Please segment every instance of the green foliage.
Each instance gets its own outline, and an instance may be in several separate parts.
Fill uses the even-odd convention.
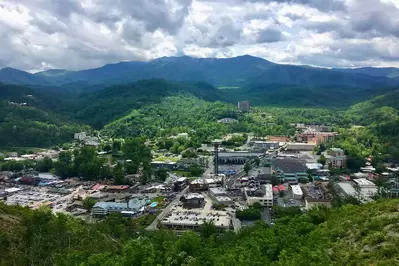
[[[160,169],[156,169],[154,173],[156,178],[159,180],[164,181],[165,181],[168,176],[168,174],[169,170],[164,168],[158,168]]]
[[[83,205],[85,209],[90,211],[95,204],[96,204],[96,200],[90,197],[86,197],[83,201]]]
[[[257,205],[253,206],[250,206],[249,208],[242,210],[236,210],[236,217],[241,220],[259,220],[261,217],[261,211],[258,207]]]
[[[244,164],[244,168],[243,168],[246,174],[247,176],[251,168],[250,164],[247,162]]]
[[[89,224],[73,217],[61,214],[52,215],[49,209],[30,210],[16,206],[7,206],[0,203],[0,245],[2,252],[0,258],[0,265],[144,265],[148,266],[163,265],[300,265],[363,265],[396,265],[399,258],[398,231],[398,200],[383,200],[361,206],[345,205],[339,208],[328,209],[322,207],[313,209],[306,214],[293,213],[277,220],[274,226],[270,227],[262,222],[256,222],[252,227],[243,229],[237,234],[230,232],[218,233],[213,224],[204,224],[198,229],[199,235],[193,231],[184,232],[180,239],[173,232],[160,230],[151,232],[142,232],[141,220],[151,219],[146,216],[139,219],[126,219],[117,214],[112,214],[101,223]]]
[[[319,163],[323,165],[323,167],[326,163],[326,157],[323,155],[321,155],[317,161]]]
[[[188,170],[191,176],[197,177],[202,175],[204,173],[204,169],[202,168],[197,164],[194,164],[190,166]]]
[[[53,162],[51,158],[47,157],[44,158],[38,162],[37,163],[36,167],[39,172],[47,172],[51,169],[53,168]]]
[[[61,143],[72,141],[74,132],[75,133],[89,128],[81,125],[69,123],[63,119],[60,119],[49,113],[43,111],[34,107],[29,107],[13,105],[6,102],[0,101],[0,147],[47,147]]]

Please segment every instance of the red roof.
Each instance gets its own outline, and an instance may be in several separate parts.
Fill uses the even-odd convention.
[[[278,186],[277,188],[276,186],[272,188],[273,192],[279,192]]]
[[[98,191],[102,189],[103,187],[104,189],[104,185],[102,184],[97,183],[97,184],[92,187],[92,190],[94,190]]]
[[[282,191],[287,189],[286,188],[284,185],[279,185],[278,188],[278,190]]]
[[[107,186],[107,189],[116,190],[124,190],[129,188],[129,186],[127,185],[117,185],[113,186]]]

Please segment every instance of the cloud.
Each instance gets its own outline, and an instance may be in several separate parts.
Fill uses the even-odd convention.
[[[273,29],[267,29],[263,30],[259,33],[257,41],[259,43],[268,43],[281,41],[283,39],[283,35],[282,34],[279,30]]]
[[[0,0],[0,67],[9,66],[31,71],[37,71],[51,67],[75,70],[95,67],[123,60],[149,60],[162,56],[188,55],[200,57],[228,57],[242,55],[247,53],[280,63],[306,64],[331,67],[360,65],[399,66],[398,50],[399,36],[399,3],[395,0],[134,0],[104,0],[100,1],[86,0]]]

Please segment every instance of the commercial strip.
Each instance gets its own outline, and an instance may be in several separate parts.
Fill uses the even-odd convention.
[[[186,202],[177,206],[172,207],[171,211],[161,220],[161,224],[166,227],[171,229],[178,230],[195,229],[205,222],[211,222],[219,229],[223,230],[232,228],[232,218],[230,214],[226,211],[217,211],[212,209],[212,203],[211,199],[207,197],[197,193],[193,194],[187,194],[185,197]],[[187,206],[187,201],[190,203]]]

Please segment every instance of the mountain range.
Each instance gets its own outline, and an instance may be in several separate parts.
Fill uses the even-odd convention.
[[[246,55],[232,58],[194,58],[186,56],[178,57],[164,57],[145,62],[139,61],[121,62],[87,70],[73,71],[54,69],[44,71],[33,74],[12,68],[5,68],[0,71],[0,82],[11,84],[46,86],[80,87],[103,86],[125,83],[130,83],[138,80],[154,78],[174,81],[205,82],[217,87],[243,87],[277,85],[290,85],[314,87],[330,87],[375,88],[387,87],[399,85],[399,68],[371,68],[373,67],[350,69],[330,69],[305,66],[277,64],[261,58]]]

